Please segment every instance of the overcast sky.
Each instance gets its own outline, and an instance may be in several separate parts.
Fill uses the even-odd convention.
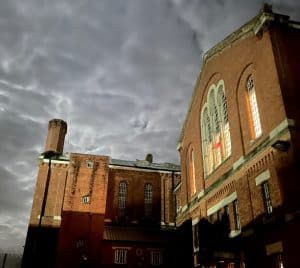
[[[0,250],[21,251],[24,244],[37,172],[37,157],[43,150],[46,137],[48,121],[53,118],[60,118],[68,122],[68,131],[65,144],[65,152],[76,152],[109,155],[114,158],[131,160],[144,159],[146,153],[152,153],[156,162],[170,162],[179,163],[176,144],[201,64],[203,52],[257,14],[263,1],[203,0],[20,0],[0,0],[0,201]],[[289,14],[292,19],[299,20],[300,1],[271,1],[274,11]]]

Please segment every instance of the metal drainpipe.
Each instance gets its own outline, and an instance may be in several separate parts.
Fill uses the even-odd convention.
[[[171,203],[173,203],[173,207],[174,219],[173,218],[175,226],[176,228],[176,222],[177,206],[177,199],[175,194],[174,193],[174,171],[172,171],[172,194],[174,198],[174,201],[176,201]]]

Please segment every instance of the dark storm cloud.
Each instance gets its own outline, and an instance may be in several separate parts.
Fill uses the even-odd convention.
[[[202,54],[211,46],[244,23],[257,13],[263,1],[229,1],[169,0],[88,0],[55,0],[51,1],[31,0],[3,0],[0,5],[0,127],[0,249],[22,249],[31,205],[37,171],[37,155],[42,152],[46,136],[48,119],[61,118],[68,122],[68,130],[64,151],[111,155],[114,158],[133,160],[143,159],[147,153],[152,153],[156,162],[178,162],[178,156],[175,147],[201,63]],[[290,1],[273,1],[275,11],[287,13],[294,19],[299,19],[299,2]]]

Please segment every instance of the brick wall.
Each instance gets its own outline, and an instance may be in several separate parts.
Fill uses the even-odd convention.
[[[196,93],[193,100],[190,112],[188,115],[180,150],[182,169],[182,192],[188,191],[189,201],[191,201],[192,197],[189,191],[190,179],[187,175],[186,165],[187,155],[187,148],[192,144],[194,149],[196,184],[197,191],[196,195],[204,189],[206,190],[214,188],[214,184],[218,183],[217,190],[227,186],[218,182],[220,177],[231,170],[234,163],[238,161],[241,156],[247,155],[257,147],[264,139],[268,137],[269,133],[281,123],[286,117],[272,48],[269,32],[266,32],[259,38],[253,35],[233,43],[230,49],[225,49],[219,54],[209,59],[205,65],[201,72],[201,77],[196,86]],[[227,100],[230,131],[232,148],[231,156],[222,163],[208,178],[204,179],[203,174],[203,166],[201,142],[200,123],[201,108],[207,100],[207,95],[210,85],[218,83],[222,78],[224,81],[225,93]],[[256,95],[260,116],[263,133],[262,136],[255,140],[251,138],[248,115],[245,100],[246,84],[246,78],[251,74],[254,76]],[[232,191],[236,191],[243,201],[241,203],[249,203],[249,186],[245,174],[246,170],[240,171],[232,176],[231,181],[235,181]],[[207,203],[205,200],[211,197],[207,196],[200,202],[205,202],[208,209],[213,203]],[[218,195],[214,202],[217,203],[224,198],[224,195]],[[244,210],[249,212],[249,207],[243,208],[244,204],[240,204],[242,215]],[[243,219],[245,224],[251,220],[250,215]],[[261,161],[258,156],[251,165],[255,165],[257,161]],[[255,187],[254,195],[257,197],[259,191]],[[255,203],[255,209],[261,210]],[[276,190],[272,182],[272,190]],[[185,199],[181,203],[186,204]],[[263,171],[263,167],[259,171]]]

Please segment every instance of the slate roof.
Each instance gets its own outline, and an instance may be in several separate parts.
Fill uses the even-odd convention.
[[[140,160],[132,161],[115,159],[111,159],[110,164],[111,165],[128,167],[143,168],[156,170],[169,171],[180,172],[180,166],[175,164],[169,163],[151,163],[145,160]]]

